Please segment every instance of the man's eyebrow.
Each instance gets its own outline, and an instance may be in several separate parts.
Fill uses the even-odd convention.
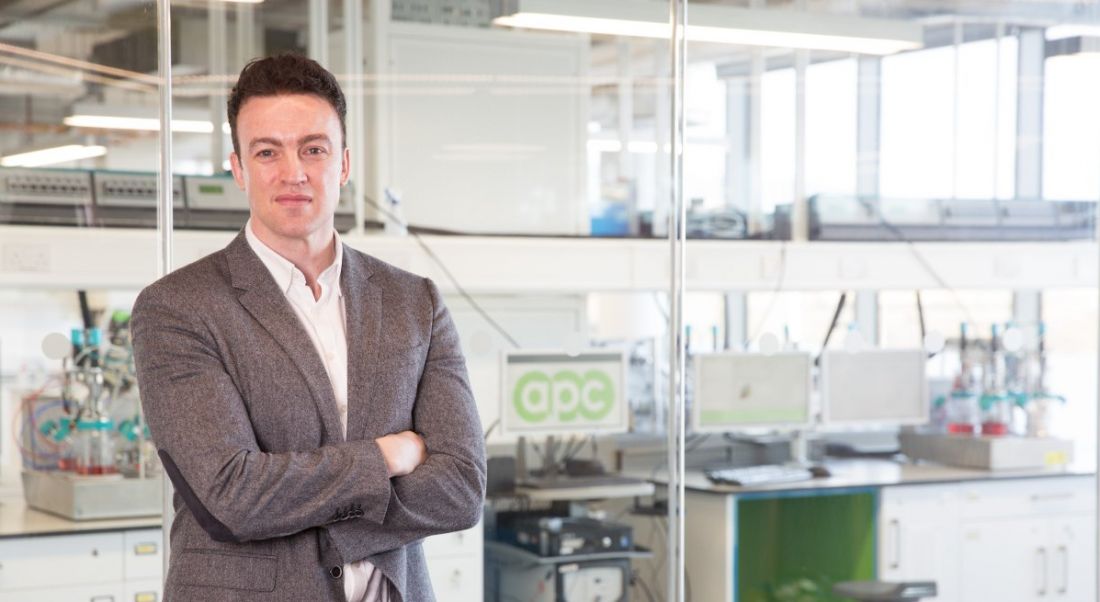
[[[327,143],[331,146],[331,141],[327,135],[323,133],[315,133],[317,134],[312,134],[302,137],[298,142],[299,146],[301,146],[313,142],[319,141]]]
[[[283,144],[278,140],[274,138],[266,137],[262,137],[260,138],[256,138],[251,140],[249,144],[250,149],[263,144],[279,147]]]

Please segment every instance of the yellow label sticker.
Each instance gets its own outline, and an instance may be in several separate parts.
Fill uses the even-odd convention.
[[[1050,451],[1045,453],[1044,461],[1047,466],[1065,465],[1068,461],[1067,454],[1063,451]]]
[[[134,551],[135,555],[156,555],[159,546],[155,543],[139,543],[134,546]]]

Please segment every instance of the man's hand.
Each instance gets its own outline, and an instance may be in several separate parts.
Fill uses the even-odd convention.
[[[390,477],[397,477],[406,475],[410,473],[427,459],[426,447],[421,436],[412,431],[405,431],[380,437],[375,440],[383,455],[387,468]]]

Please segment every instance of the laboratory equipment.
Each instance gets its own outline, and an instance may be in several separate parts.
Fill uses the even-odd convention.
[[[768,429],[804,429],[811,425],[812,357],[806,352],[784,352],[771,354],[720,352],[694,354],[694,382],[691,413],[692,427],[695,432],[721,432]]]
[[[538,516],[532,515],[519,518],[513,522],[511,532],[515,538],[510,543],[544,557],[626,551],[634,550],[633,529],[630,525],[584,517]]]
[[[929,422],[929,407],[925,371],[926,353],[923,349],[901,350],[876,350],[850,351],[826,351],[821,358],[821,386],[822,414],[825,423],[830,426],[888,426],[922,424]]]
[[[985,436],[961,436],[950,434],[902,431],[898,436],[902,453],[913,460],[924,460],[942,464],[987,470],[1044,468],[1060,468],[1072,462],[1074,450],[1072,441],[1049,437]]]
[[[157,219],[157,174],[149,172],[28,168],[0,168],[0,223],[135,227],[154,227]],[[178,228],[235,230],[243,226],[249,215],[249,203],[244,193],[230,175],[199,176],[173,176],[174,225]],[[349,183],[341,188],[335,215],[335,228],[341,232],[348,232],[354,225],[355,188]]]
[[[97,224],[110,227],[155,227],[157,222],[158,184],[158,176],[153,173],[97,170],[92,172],[96,220]],[[174,224],[186,225],[183,176],[173,176],[173,202]]]
[[[1096,203],[1089,201],[1047,201],[991,199],[903,199],[838,195],[815,195],[809,199],[810,240],[843,241],[990,241],[1091,240],[1095,236]],[[790,225],[790,207],[781,205],[777,208],[775,220],[777,236],[789,239]]]
[[[93,192],[90,172],[79,170],[14,168],[0,168],[0,223],[66,225],[91,225],[93,221]]]
[[[129,332],[129,315],[125,312],[117,312],[112,316],[106,341],[98,327],[73,328],[67,350],[62,335],[55,335],[62,340],[59,347],[50,342],[48,355],[62,362],[62,382],[53,389],[44,388],[24,397],[21,432],[25,438],[24,451],[23,492],[28,506],[75,520],[157,515],[162,511],[160,470],[150,470],[156,463],[138,407],[135,375]],[[130,415],[121,432],[117,427],[116,415]],[[82,295],[86,324],[92,320]]]
[[[86,476],[114,474],[118,472],[115,456],[115,442],[117,435],[114,430],[114,423],[109,417],[101,416],[91,420],[78,420],[76,427],[76,438],[74,442],[75,456],[75,473]]]

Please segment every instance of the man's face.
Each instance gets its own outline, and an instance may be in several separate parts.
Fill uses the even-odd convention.
[[[335,208],[339,200],[340,187],[348,180],[350,163],[348,150],[343,148],[339,118],[332,106],[319,96],[306,93],[249,98],[239,109],[236,128],[241,154],[232,153],[230,162],[235,181],[247,193],[254,230],[261,239],[305,240],[314,235],[327,235],[332,231]]]

